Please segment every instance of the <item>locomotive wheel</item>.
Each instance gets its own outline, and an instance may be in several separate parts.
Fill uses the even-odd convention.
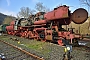
[[[60,46],[63,46],[64,44],[62,40],[59,40],[57,41]]]
[[[46,42],[46,39],[44,39],[40,38],[40,39],[42,42]]]
[[[46,39],[44,39],[43,42],[46,42]]]
[[[14,31],[12,34],[13,35],[15,35]]]
[[[9,36],[10,34],[10,32],[8,31]]]
[[[15,32],[13,32],[12,35],[15,35]]]

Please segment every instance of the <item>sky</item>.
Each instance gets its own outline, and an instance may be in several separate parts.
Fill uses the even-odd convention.
[[[69,7],[72,13],[75,9],[82,8],[84,8],[88,10],[87,6],[83,6],[80,2],[79,0],[0,0],[0,12],[4,14],[9,15],[16,16],[18,12],[19,12],[21,7],[29,7],[31,9],[35,9],[35,7],[36,3],[40,2],[44,4],[43,5],[49,8],[51,9],[49,10],[54,10],[52,9],[60,5],[65,5],[69,6]]]

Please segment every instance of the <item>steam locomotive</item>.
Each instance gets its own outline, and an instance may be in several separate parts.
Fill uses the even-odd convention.
[[[38,12],[38,13],[34,15],[30,15],[29,18],[20,18],[22,19],[12,21],[9,26],[6,26],[6,30],[8,34],[15,35],[27,38],[39,40],[46,41],[57,42],[60,46],[68,44],[74,44],[78,43],[78,39],[81,37],[77,35],[73,32],[73,29],[68,31],[69,30],[64,30],[66,29],[62,28],[62,25],[69,25],[71,22],[72,21],[77,24],[81,24],[85,22],[86,21],[88,17],[88,13],[85,9],[81,8],[76,9],[73,13],[71,13],[68,6],[64,5],[62,6],[60,6],[56,8],[54,8],[54,10],[47,13],[43,12]]]

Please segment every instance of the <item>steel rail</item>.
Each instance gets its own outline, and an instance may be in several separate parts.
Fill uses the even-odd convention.
[[[9,45],[10,46],[11,46],[23,52],[28,55],[38,59],[41,60],[46,60],[42,58],[31,53],[26,51],[27,50],[23,50],[23,49],[19,47],[9,43],[4,41],[0,40],[2,42]]]

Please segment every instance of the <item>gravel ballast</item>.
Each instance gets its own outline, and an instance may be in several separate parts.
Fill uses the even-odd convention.
[[[59,46],[59,45],[47,42],[43,42],[35,40],[28,39],[14,36],[8,35],[10,36],[2,36],[1,34],[0,38],[2,38],[0,40],[5,40],[5,41],[13,44],[17,46],[30,52],[43,58],[46,60],[62,60],[63,58],[64,51],[64,47]],[[70,60],[90,60],[90,52],[85,51],[76,49],[77,48],[73,48],[72,52],[71,53],[72,59]],[[18,40],[13,40],[15,39],[13,38],[17,39]],[[13,39],[11,39],[12,37]]]

